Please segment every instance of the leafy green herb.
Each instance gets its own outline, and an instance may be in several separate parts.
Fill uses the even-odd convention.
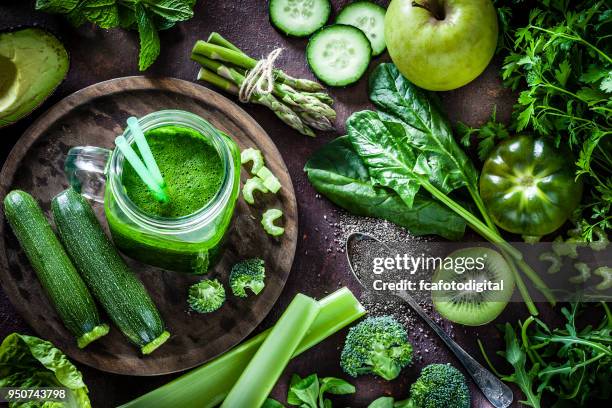
[[[335,139],[315,153],[306,164],[305,170],[311,183],[317,191],[325,196],[337,205],[356,215],[385,219],[406,228],[414,235],[436,234],[448,239],[457,240],[463,236],[466,224],[464,220],[449,209],[423,192],[417,193],[413,200],[412,209],[408,211],[403,201],[393,190],[378,186],[372,182],[367,168],[354,150],[347,136],[343,136]]]
[[[598,228],[604,230],[612,228],[612,43],[609,38],[612,27],[612,4],[605,0],[596,1],[536,0],[527,22],[519,15],[513,16],[505,1],[497,0],[496,5],[502,8],[503,45],[500,51],[505,57],[502,74],[505,84],[514,90],[521,90],[510,127],[514,132],[528,131],[552,138],[557,145],[564,144],[570,147],[576,155],[577,175],[590,185],[590,192],[581,210],[582,238],[587,241],[593,240],[593,230]]]
[[[302,408],[331,408],[332,404],[330,400],[325,398],[325,394],[342,395],[351,394],[355,393],[355,387],[351,384],[341,379],[333,377],[318,378],[317,374],[312,374],[304,378],[299,377],[296,373],[291,378],[290,388],[288,392],[287,401],[288,405],[298,406]]]
[[[472,144],[472,140],[474,137],[477,141],[479,159],[483,162],[487,159],[495,146],[501,141],[510,137],[510,133],[504,123],[497,122],[496,108],[494,107],[488,122],[487,122],[479,128],[470,127],[462,123],[458,123],[456,131],[461,138],[461,143],[466,147],[470,147]]]
[[[555,402],[554,407],[572,407],[597,406],[597,399],[601,402],[608,400],[610,394],[609,381],[612,370],[612,315],[607,305],[602,301],[603,317],[596,327],[589,325],[578,327],[577,320],[584,306],[580,303],[572,303],[569,308],[563,307],[561,311],[566,320],[563,326],[552,329],[544,322],[532,316],[523,322],[519,322],[516,329],[508,323],[504,326],[506,346],[505,352],[497,352],[511,364],[514,370],[512,374],[504,376],[499,374],[491,364],[480,341],[479,346],[491,368],[505,381],[516,383],[525,396],[525,400],[520,402],[524,405],[539,408],[544,406],[541,401],[545,394],[552,396]]]
[[[83,381],[82,375],[77,368],[68,359],[64,354],[51,343],[36,337],[12,333],[5,338],[0,346],[0,387],[34,388],[41,387],[64,387],[67,391],[67,402],[57,405],[74,407],[91,408],[87,387]],[[40,406],[35,404],[11,403],[8,407],[27,406]],[[45,403],[44,406],[56,406],[54,402],[49,405]]]
[[[144,71],[156,60],[160,52],[160,44],[158,31],[170,28],[177,22],[185,21],[193,17],[193,8],[196,0],[42,0],[36,0],[36,9],[45,12],[64,15],[74,26],[79,26],[88,21],[104,29],[117,28],[133,29],[138,30],[140,39],[139,70]]]

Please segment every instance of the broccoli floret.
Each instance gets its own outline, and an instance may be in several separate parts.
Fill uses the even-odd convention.
[[[354,377],[363,374],[374,373],[387,380],[393,380],[398,376],[402,368],[406,367],[412,361],[412,347],[408,340],[407,332],[404,327],[391,316],[384,316],[380,317],[371,317],[367,318],[351,329],[348,334],[341,355],[341,366],[346,373]]]
[[[461,372],[450,364],[430,364],[424,368],[416,382],[411,385],[410,398],[404,406],[418,408],[470,408],[471,404],[471,399],[468,387],[465,382],[465,378]]]
[[[200,313],[209,313],[215,311],[221,307],[225,301],[226,297],[225,290],[222,284],[216,279],[212,280],[206,279],[192,285],[189,289],[188,298],[188,303],[191,309]]]
[[[262,291],[265,285],[264,281],[265,277],[265,264],[263,260],[258,258],[254,258],[239,262],[232,267],[229,279],[231,289],[234,295],[243,298],[247,297],[246,288],[248,288],[256,295]]]

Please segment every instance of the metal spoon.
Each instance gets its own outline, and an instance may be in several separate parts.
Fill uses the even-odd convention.
[[[492,405],[497,408],[507,408],[513,402],[513,394],[510,388],[479,363],[462,348],[436,323],[432,320],[412,297],[405,291],[395,291],[390,293],[406,302],[439,336],[462,364],[468,373],[485,396]],[[354,269],[352,261],[352,253],[351,249],[354,240],[370,240],[378,243],[391,252],[390,248],[382,242],[366,233],[354,232],[347,237],[346,248],[346,252],[349,265],[351,272],[363,288],[373,293],[377,293],[364,284]]]

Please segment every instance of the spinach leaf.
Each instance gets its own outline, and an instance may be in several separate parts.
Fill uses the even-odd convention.
[[[400,197],[392,190],[375,185],[371,180],[368,170],[361,159],[354,150],[348,138],[344,136],[334,140],[315,153],[306,164],[305,169],[307,173],[309,180],[316,190],[337,205],[356,215],[385,219],[406,228],[414,235],[423,235],[436,234],[448,239],[457,240],[463,236],[466,224],[463,219],[445,206],[430,197],[424,192],[420,192],[414,197],[412,209],[408,209]]]
[[[148,15],[145,9],[141,4],[137,3],[135,6],[135,16],[140,39],[139,68],[142,71],[146,70],[157,58],[160,52],[160,42],[158,33],[151,19]]]
[[[405,133],[400,126],[389,122],[394,127],[389,127],[381,120],[376,112],[370,111],[362,111],[353,114],[348,119],[346,125],[349,138],[355,150],[359,155],[367,167],[371,178],[380,184],[396,191],[408,207],[412,207],[414,198],[420,187],[419,176],[415,170],[417,163],[417,156],[409,144]]]
[[[419,154],[414,170],[419,173],[427,175],[433,185],[446,194],[458,188],[467,187],[470,192],[477,192],[478,172],[469,158],[454,139],[451,127],[448,121],[433,97],[421,90],[404,78],[395,66],[390,63],[383,63],[376,68],[370,78],[370,97],[372,101],[381,111],[379,115],[384,121],[400,123],[405,131],[405,140],[397,140],[401,143],[407,143]]]

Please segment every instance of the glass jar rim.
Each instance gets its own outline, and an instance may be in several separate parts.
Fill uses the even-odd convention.
[[[197,131],[209,140],[219,155],[224,167],[223,178],[221,186],[213,198],[203,207],[191,214],[179,217],[162,217],[148,214],[141,210],[126,194],[121,181],[121,176],[125,159],[119,149],[114,149],[109,160],[109,179],[111,191],[117,204],[130,220],[155,232],[169,232],[174,231],[183,233],[207,223],[214,219],[224,210],[231,195],[235,169],[230,148],[222,133],[206,120],[198,115],[187,111],[170,109],[152,112],[138,119],[141,129],[145,131],[165,126],[184,126]],[[134,139],[130,129],[126,128],[123,134],[129,144],[133,143]]]

